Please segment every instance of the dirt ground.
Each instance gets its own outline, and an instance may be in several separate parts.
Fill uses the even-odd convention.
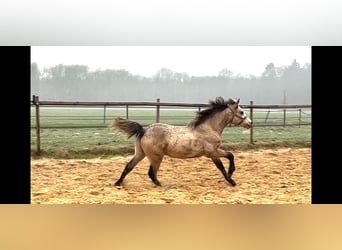
[[[69,204],[73,203],[82,204],[182,204],[311,204],[311,148],[282,148],[280,149],[273,149],[234,151],[236,170],[232,176],[238,185],[234,187],[227,183],[223,176],[210,159],[204,157],[192,159],[176,159],[165,156],[158,173],[158,178],[163,186],[159,187],[154,185],[147,175],[149,164],[147,157],[142,161],[126,176],[122,187],[115,187],[114,183],[119,177],[124,167],[131,157],[115,157],[107,159],[91,159],[87,160],[77,159],[70,160],[64,159],[31,159],[31,204]],[[229,163],[227,159],[222,159],[226,169]]]

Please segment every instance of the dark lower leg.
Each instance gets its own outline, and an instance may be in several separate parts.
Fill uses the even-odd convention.
[[[228,176],[231,176],[235,170],[234,156],[233,155],[231,152],[227,152],[226,158],[229,159],[230,163],[228,171]]]
[[[131,172],[134,167],[137,163],[136,159],[134,158],[128,163],[127,164],[120,177],[115,183],[115,186],[120,186],[122,183],[126,175],[130,172]]]
[[[231,174],[229,174],[225,171],[224,166],[221,160],[217,158],[213,158],[215,159],[212,159],[215,164],[217,167],[221,172],[227,181],[233,186],[237,185],[236,184],[235,181],[231,178]]]
[[[151,164],[148,172],[148,174],[149,176],[155,185],[160,186],[161,186],[161,185],[156,176],[156,174],[153,169],[153,167]]]
[[[235,181],[231,179],[231,177],[233,174],[233,173],[235,170],[234,156],[231,152],[227,152],[226,158],[229,159],[230,163],[228,171],[228,179],[229,177],[232,182],[231,184],[234,186],[236,185]]]

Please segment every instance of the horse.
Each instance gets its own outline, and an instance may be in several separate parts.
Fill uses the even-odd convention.
[[[157,186],[162,186],[157,177],[157,173],[163,158],[166,155],[171,157],[184,159],[204,156],[210,158],[223,175],[226,180],[231,186],[235,186],[236,182],[231,178],[235,170],[234,155],[230,152],[220,149],[222,132],[227,125],[230,124],[243,127],[247,129],[251,128],[252,122],[239,105],[240,98],[224,100],[221,96],[214,100],[210,100],[207,108],[198,112],[195,118],[187,126],[176,126],[160,123],[155,123],[150,125],[145,128],[137,122],[118,117],[113,122],[112,128],[130,137],[136,136],[135,149],[135,153],[133,157],[126,165],[119,179],[115,182],[114,186],[121,186],[124,179],[140,161],[147,157],[150,163],[148,174],[153,183]],[[229,158],[229,169],[226,171],[220,157]]]

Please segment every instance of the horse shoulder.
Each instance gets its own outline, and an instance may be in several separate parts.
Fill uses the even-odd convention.
[[[205,126],[205,123],[202,127],[201,125],[195,128],[192,133],[196,134],[197,137],[201,137],[206,139],[210,139],[218,141],[221,141],[221,136],[218,132],[214,130],[209,126]]]
[[[199,140],[203,143],[203,150],[207,156],[216,151],[220,146],[222,142],[221,136],[215,131],[211,129],[203,128],[196,131],[197,135],[196,135]]]

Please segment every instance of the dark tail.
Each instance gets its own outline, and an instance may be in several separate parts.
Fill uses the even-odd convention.
[[[112,127],[117,129],[128,136],[128,138],[132,137],[134,135],[139,138],[141,138],[142,137],[144,133],[144,129],[139,123],[135,122],[125,119],[119,117],[115,119],[113,124]]]

